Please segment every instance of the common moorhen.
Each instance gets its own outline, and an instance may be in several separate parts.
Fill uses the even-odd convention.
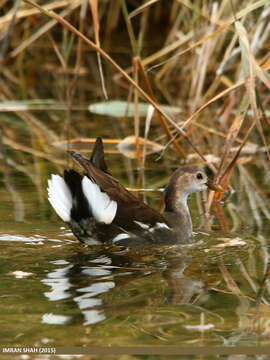
[[[104,150],[101,138],[97,138],[90,161],[74,151],[67,151],[84,169],[86,174],[82,175],[73,170],[64,170],[64,176],[52,175],[48,183],[48,193],[49,201],[56,212],[64,222],[69,224],[75,236],[82,242],[89,245],[114,244],[127,247],[134,245],[140,245],[160,243],[172,243],[186,240],[192,236],[192,222],[187,202],[188,195],[194,192],[205,190],[207,186],[213,188],[206,175],[202,169],[192,166],[181,166],[173,174],[165,190],[165,208],[162,214],[145,204],[127,190],[115,179],[109,174],[104,158]]]

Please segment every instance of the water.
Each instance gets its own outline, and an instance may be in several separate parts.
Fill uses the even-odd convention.
[[[1,103],[0,117],[0,346],[87,347],[98,346],[110,349],[114,346],[167,347],[168,351],[174,346],[191,348],[223,346],[270,346],[270,272],[269,251],[270,241],[269,165],[263,149],[264,142],[255,126],[248,139],[248,150],[241,152],[230,183],[232,191],[224,203],[206,218],[204,212],[207,194],[196,194],[190,199],[195,235],[190,242],[182,245],[142,247],[125,250],[107,247],[85,247],[76,240],[66,225],[58,218],[47,201],[47,180],[51,173],[61,174],[64,168],[76,165],[66,155],[64,146],[54,145],[61,140],[101,136],[106,139],[121,139],[134,134],[134,119],[89,113],[88,105],[104,101],[96,53],[84,43],[82,47],[80,73],[74,71],[79,61],[78,41],[58,25],[32,42],[25,44],[41,31],[49,20],[40,14],[29,17],[18,17],[13,28],[9,22],[2,22],[1,55],[6,46],[6,60],[1,69]],[[230,26],[212,36],[215,24],[229,24],[228,19],[234,19],[233,11],[244,11],[247,15],[243,20],[256,59],[264,59],[267,52],[267,27],[260,8],[251,11],[250,3],[245,9],[242,3],[232,11],[224,2],[217,8],[209,2],[203,2],[203,6],[181,6],[181,1],[169,2],[165,8],[160,0],[138,16],[131,18],[136,38],[145,34],[141,54],[155,95],[161,103],[176,106],[181,112],[170,114],[177,123],[185,121],[200,107],[237,82],[243,70],[239,57],[230,55],[239,46]],[[239,116],[234,116],[243,112],[249,90],[243,86],[205,107],[186,129],[189,137],[204,156],[210,155],[218,168],[226,147],[226,135],[238,136],[231,146],[237,147],[244,138],[254,117],[248,113],[238,134]],[[133,78],[137,77],[130,70],[133,55],[119,2],[99,1],[100,44]],[[152,189],[163,188],[172,172],[180,163],[179,157],[168,145],[163,153],[147,156],[144,187]],[[137,162],[118,153],[115,146],[106,146],[106,160],[112,173],[125,186],[136,188],[139,171]],[[129,84],[102,58],[104,78],[109,100],[134,100]],[[148,138],[164,145],[166,141],[157,118],[152,118]],[[114,356],[112,351],[107,360],[165,359],[163,355],[132,355]],[[157,191],[139,194],[154,208],[160,209],[162,192]],[[6,355],[5,360],[48,360],[52,356]],[[186,141],[180,144],[192,163],[203,165]],[[82,31],[89,39],[94,37],[89,8]],[[268,95],[266,88],[258,83],[257,93],[267,113]],[[259,359],[252,355],[223,355],[218,359],[239,360]],[[78,11],[65,17],[78,29],[80,20]],[[2,15],[10,13],[12,2],[1,1]],[[200,354],[183,358],[213,360],[218,357]],[[82,151],[89,151],[90,144],[77,143],[71,146]],[[127,1],[129,13],[141,4],[137,1]],[[226,154],[225,168],[236,153],[234,148]],[[141,116],[140,137],[145,135],[145,116]],[[270,133],[266,122],[261,120],[266,140]],[[106,357],[89,355],[82,358],[100,360]],[[146,90],[142,74],[138,74],[139,84]],[[263,39],[256,50],[253,45],[255,39]],[[165,50],[167,55],[159,57],[156,51]],[[15,53],[20,45],[25,45],[24,51]],[[220,70],[230,57],[229,66]],[[151,67],[165,60],[164,66]],[[180,355],[165,357],[179,360]],[[64,8],[55,8],[59,15]],[[173,44],[175,51],[169,51]],[[259,358],[269,359],[268,355]]]
[[[0,282],[1,292],[0,315],[1,323],[0,332],[1,344],[8,346],[36,345],[67,346],[178,346],[269,345],[270,328],[269,317],[270,290],[268,282],[263,280],[269,272],[269,226],[265,220],[261,231],[256,227],[248,227],[248,221],[243,221],[234,233],[225,233],[218,229],[217,220],[213,220],[213,233],[201,232],[200,225],[204,223],[204,216],[199,217],[195,196],[191,200],[195,230],[199,231],[189,243],[177,246],[139,247],[127,251],[114,248],[86,248],[76,240],[63,222],[56,216],[46,200],[46,180],[53,167],[48,162],[44,167],[38,186],[15,170],[10,170],[12,192],[3,178],[0,190],[1,201],[0,206],[0,259],[1,263]],[[148,194],[148,201],[154,206],[158,205],[161,195],[157,192]],[[147,169],[146,175],[156,179],[163,176],[157,169]],[[110,155],[109,163],[118,163],[122,155]],[[115,168],[115,172],[124,179],[123,170]],[[231,204],[236,204],[236,200],[232,198]]]

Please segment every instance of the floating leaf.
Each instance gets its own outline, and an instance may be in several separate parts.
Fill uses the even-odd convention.
[[[117,100],[115,101],[110,101],[91,104],[88,108],[90,112],[101,115],[116,117],[132,117],[135,112],[135,107],[133,103],[129,103],[125,101]],[[161,105],[162,109],[167,112],[173,114],[179,114],[181,111],[181,108],[167,105]],[[140,116],[146,116],[149,105],[148,103],[142,103],[142,102],[138,104],[138,111]]]
[[[136,146],[136,137],[134,136],[129,136],[124,139],[118,144],[118,148],[121,153],[127,157],[131,158],[135,158],[137,157]],[[164,147],[156,143],[149,140],[144,140],[144,139],[140,137],[138,138],[137,138],[139,145],[145,146],[146,152],[146,154],[161,151],[165,148]]]

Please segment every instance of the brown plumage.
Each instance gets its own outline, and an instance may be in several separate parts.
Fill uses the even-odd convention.
[[[124,228],[129,231],[135,228],[134,220],[148,224],[153,225],[159,222],[166,222],[166,219],[158,212],[139,200],[119,183],[119,182],[106,172],[106,173],[101,169],[97,167],[90,161],[86,159],[79,154],[72,151],[67,151],[84,169],[86,173],[103,191],[109,195],[110,199],[116,201],[118,205],[116,216],[113,223],[122,227],[124,223]]]
[[[206,185],[210,185],[207,180],[206,174],[199,168],[187,166],[178,168],[173,174],[165,190],[165,212],[161,214],[139,200],[109,174],[104,157],[103,144],[101,138],[97,138],[90,160],[73,151],[67,151],[84,169],[86,175],[81,175],[73,170],[65,170],[63,179],[58,175],[52,175],[48,185],[49,200],[57,213],[64,221],[68,222],[75,236],[81,241],[89,245],[107,243],[113,243],[124,246],[159,243],[170,243],[187,239],[192,235],[192,223],[187,203],[187,198],[190,193],[206,189]]]

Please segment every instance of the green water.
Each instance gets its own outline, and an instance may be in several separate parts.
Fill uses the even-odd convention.
[[[66,225],[57,217],[47,200],[47,180],[52,173],[61,174],[65,168],[76,166],[66,155],[66,148],[58,141],[81,138],[123,139],[134,134],[134,118],[97,111],[96,103],[105,102],[96,53],[83,42],[81,54],[78,39],[58,25],[39,37],[48,20],[45,15],[37,14],[30,17],[18,17],[12,29],[12,22],[2,22],[0,54],[6,46],[6,58],[1,68],[0,91],[1,98],[0,125],[0,347],[30,346],[47,347],[104,347],[108,349],[108,356],[88,355],[81,357],[85,360],[165,360],[215,360],[217,356],[199,355],[194,356],[114,355],[111,347],[127,346],[140,347],[187,347],[191,348],[223,346],[270,346],[270,240],[269,163],[264,147],[269,141],[269,126],[263,117],[248,138],[249,151],[241,151],[230,182],[231,192],[216,210],[212,208],[209,217],[204,216],[207,194],[196,194],[190,200],[195,234],[189,243],[172,246],[140,247],[127,250],[105,247],[86,248],[76,240]],[[267,65],[267,24],[261,8],[251,6],[262,2],[221,2],[149,1],[149,18],[146,13],[130,18],[138,43],[142,42],[142,58],[155,96],[161,104],[172,106],[178,111],[169,114],[179,126],[204,105],[185,129],[189,138],[204,157],[210,155],[217,169],[225,158],[223,170],[229,165],[237,150],[227,152],[226,140],[237,137],[231,147],[236,148],[245,137],[253,119],[248,111],[238,135],[237,128],[251,89],[242,87],[213,102],[215,97],[237,83],[245,69],[240,64],[240,56],[231,56],[232,51],[238,49],[238,40],[229,19],[234,19],[239,10],[244,15],[240,19],[247,30],[257,64]],[[123,1],[99,1],[100,35],[101,47],[136,80],[136,73],[131,70],[133,53],[120,5]],[[139,185],[152,190],[163,188],[174,170],[184,161],[171,147],[156,116],[146,127],[146,113],[140,116],[139,136],[143,137],[149,124],[149,139],[165,147],[163,152],[147,156],[145,167],[145,183]],[[106,145],[106,160],[113,175],[125,186],[136,188],[139,162],[119,154],[115,145]],[[134,90],[103,57],[101,61],[109,100],[134,101]],[[90,6],[81,28],[80,11],[64,17],[95,42]],[[262,102],[266,115],[269,97],[268,89],[254,73],[258,104]],[[188,158],[187,163],[203,165],[189,143],[182,139],[178,142]],[[161,209],[162,192],[154,191],[139,194],[154,208]],[[218,359],[234,360],[269,359],[269,355],[219,355]],[[49,360],[61,357],[25,355],[4,355],[7,360]],[[0,1],[1,17],[11,11],[12,1]],[[92,147],[88,142],[69,145],[82,152]],[[129,12],[146,2],[127,1]],[[138,73],[138,84],[149,93],[143,75]],[[224,72],[218,75],[221,66],[228,62]],[[24,51],[14,54],[23,43]],[[260,125],[265,135],[265,143],[261,135]],[[264,13],[270,9],[265,1]],[[81,73],[75,70],[79,62]],[[148,63],[150,55],[156,57]],[[60,15],[62,8],[55,8]],[[92,113],[87,110],[91,103]]]
[[[259,234],[257,227],[249,227],[247,218],[234,233],[221,233],[214,219],[213,224],[214,231],[210,233],[200,232],[199,227],[204,221],[204,215],[199,216],[194,196],[191,201],[195,231],[199,230],[190,243],[176,246],[140,247],[124,251],[114,248],[86,248],[77,241],[63,222],[56,217],[46,198],[46,180],[53,167],[45,163],[39,187],[27,177],[12,169],[9,174],[13,188],[13,198],[7,183],[2,179],[0,191],[0,265],[0,294],[1,344],[8,346],[34,345],[39,346],[159,346],[178,346],[269,345],[270,328],[269,323],[269,284],[262,282],[269,262],[269,226],[266,220]],[[163,183],[162,172],[157,167],[146,171],[146,175]],[[147,200],[155,206],[161,198],[161,193],[153,192]],[[109,162],[114,163],[121,161],[122,155],[109,155]],[[122,175],[124,183],[128,184],[122,170],[115,168],[115,173]],[[260,302],[256,304],[259,295]]]

